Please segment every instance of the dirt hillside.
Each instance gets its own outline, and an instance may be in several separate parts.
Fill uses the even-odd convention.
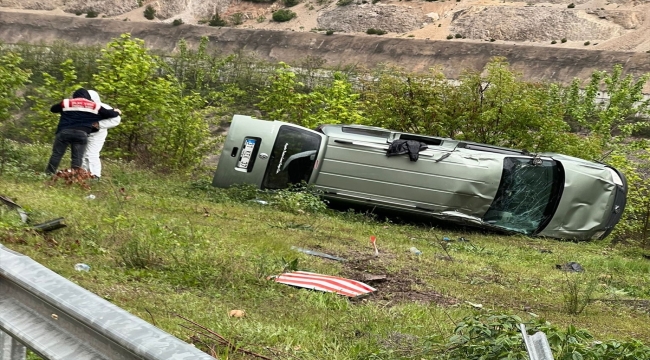
[[[0,0],[0,9],[4,11],[20,11],[72,16],[85,16],[90,12],[101,18],[138,22],[182,22],[186,24],[206,24],[216,13],[230,27],[246,29],[286,30],[298,32],[333,32],[365,36],[369,29],[381,30],[385,37],[439,40],[448,39],[457,42],[491,42],[497,44],[520,44],[549,47],[641,52],[650,51],[650,2],[631,0],[575,0],[573,4],[560,0],[517,2],[502,0],[444,0],[428,1],[416,0],[406,1],[382,0],[281,0],[270,3],[235,0],[167,0],[148,1],[138,0]],[[272,21],[273,12],[285,8],[295,13],[295,18],[285,22]],[[144,15],[147,6],[155,10],[154,19],[148,20]],[[297,5],[286,7],[292,1],[299,1]]]

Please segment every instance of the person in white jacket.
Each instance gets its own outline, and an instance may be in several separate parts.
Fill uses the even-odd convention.
[[[121,116],[111,118],[102,120],[98,122],[98,130],[89,134],[87,145],[83,160],[82,167],[97,178],[101,178],[101,173],[102,167],[100,159],[100,152],[103,146],[108,133],[108,129],[118,126],[121,121]],[[108,109],[112,109],[112,107],[101,102],[99,95],[95,90],[88,90],[92,101]]]

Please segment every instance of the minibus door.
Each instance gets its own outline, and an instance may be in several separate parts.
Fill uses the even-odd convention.
[[[234,115],[222,151],[212,184],[217,187],[228,187],[234,184],[250,184],[260,186],[264,175],[270,153],[279,127],[279,123],[255,119],[248,116]]]

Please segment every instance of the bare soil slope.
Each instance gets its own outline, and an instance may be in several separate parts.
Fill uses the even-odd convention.
[[[170,22],[181,20],[187,24],[203,24],[217,13],[233,27],[255,29],[286,30],[300,32],[323,32],[330,30],[335,32],[366,36],[369,28],[386,31],[385,37],[409,38],[439,40],[452,37],[451,42],[491,42],[495,43],[621,51],[645,52],[650,50],[650,2],[633,0],[574,0],[571,8],[568,0],[530,0],[524,3],[501,0],[440,0],[436,1],[356,0],[303,0],[288,9],[296,13],[296,18],[286,22],[274,22],[271,17],[274,11],[285,8],[284,1],[262,3],[240,0],[158,0],[154,1],[132,0],[0,0],[0,8],[4,11],[24,11],[58,15],[83,16],[91,11],[98,13],[100,17],[123,21]],[[143,15],[147,5],[155,9],[156,18],[148,21]],[[342,1],[351,3],[340,6]]]

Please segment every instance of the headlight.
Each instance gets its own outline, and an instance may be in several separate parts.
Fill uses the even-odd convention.
[[[597,240],[601,238],[605,233],[606,232],[604,229],[603,231],[599,231],[594,234],[591,238],[591,240]]]
[[[612,179],[615,184],[619,186],[623,186],[623,181],[620,176],[614,169],[610,168],[608,168],[610,171],[612,175]]]

